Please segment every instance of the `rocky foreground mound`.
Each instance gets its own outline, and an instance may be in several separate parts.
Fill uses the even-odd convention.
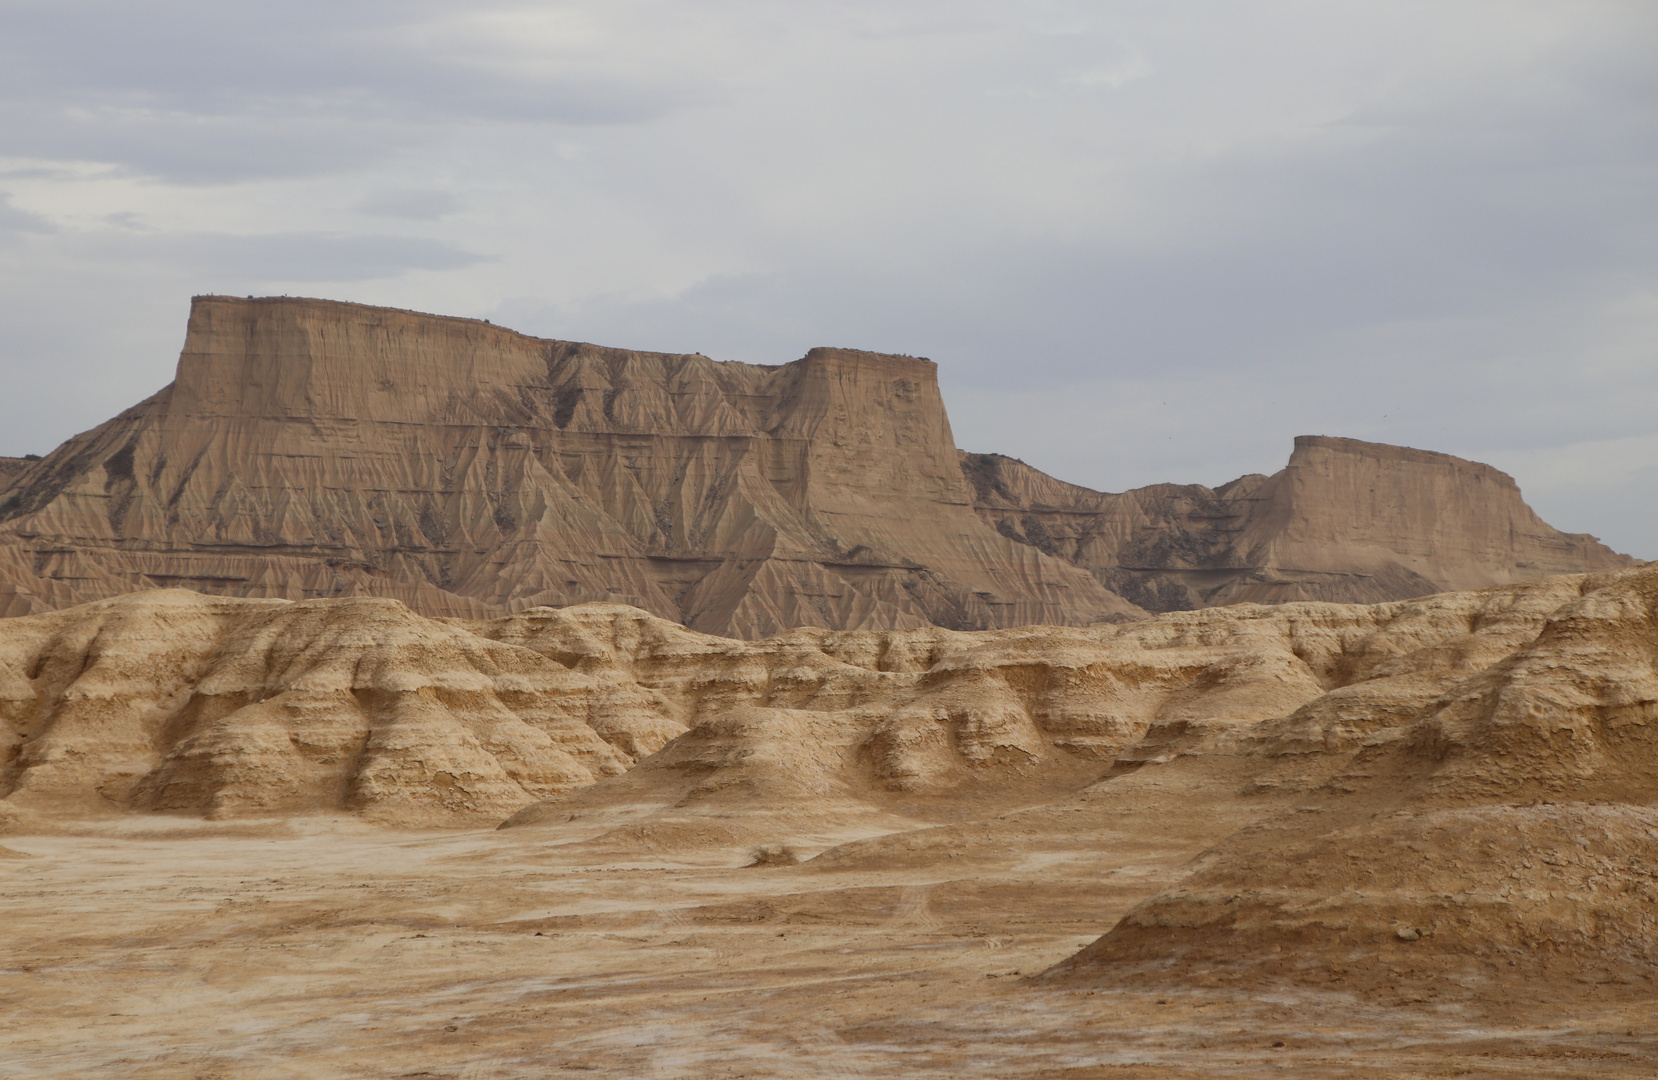
[[[988,632],[798,630],[754,643],[711,637],[617,604],[538,609],[489,621],[429,620],[388,599],[242,600],[166,589],[0,622],[0,703],[7,724],[2,806],[183,810],[222,814],[351,809],[394,820],[498,820],[537,800],[582,789],[604,778],[676,802],[693,790],[899,803],[999,794],[1023,802],[1085,784],[1164,741],[1272,730],[1283,745],[1337,750],[1409,715],[1451,683],[1529,644],[1584,579],[1568,577],[1494,590],[1367,607],[1312,604],[1214,609],[1097,628],[1032,627]]]
[[[1658,568],[1585,579],[1581,591],[1550,613],[1533,640],[1499,660],[1450,680],[1417,707],[1393,713],[1385,696],[1332,705],[1334,694],[1257,729],[1246,755],[1265,761],[1326,759],[1287,767],[1308,789],[1291,811],[1240,832],[1202,856],[1188,881],[1141,904],[1103,938],[1047,976],[1062,984],[1140,981],[1243,983],[1266,978],[1434,995],[1488,992],[1498,982],[1515,991],[1652,992],[1658,980]],[[1331,754],[1327,732],[1332,715],[1372,731],[1352,754]]]
[[[704,632],[758,638],[800,625],[840,629],[985,629],[1037,623],[1082,626],[1234,601],[1381,601],[1627,564],[1591,537],[1562,534],[1536,518],[1505,474],[1449,456],[1336,439],[1301,439],[1286,471],[1210,489],[1166,484],[1113,496],[1074,487],[996,455],[958,455],[930,360],[839,349],[815,349],[793,364],[757,366],[532,338],[484,322],[317,300],[197,297],[173,384],[40,460],[0,459],[0,615],[30,614],[138,590],[176,586],[219,595],[296,599],[351,596],[393,597],[425,616],[487,617],[544,605],[622,602]]]

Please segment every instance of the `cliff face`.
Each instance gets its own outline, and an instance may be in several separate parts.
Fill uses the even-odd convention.
[[[1287,470],[1211,488],[1167,484],[1109,495],[1063,483],[1002,456],[957,454],[930,360],[821,348],[774,368],[537,339],[477,321],[316,300],[197,298],[174,384],[40,460],[0,459],[0,615],[24,615],[157,586],[263,598],[393,597],[425,615],[482,617],[542,605],[624,602],[706,632],[754,638],[792,627],[982,629],[1039,623],[1078,625],[1238,601],[1378,601],[1629,564],[1589,536],[1562,534],[1536,518],[1506,474],[1450,456],[1341,439],[1300,437]]]
[[[1102,583],[1148,610],[1166,611],[1242,602],[1278,603],[1299,600],[1369,603],[1505,584],[1551,574],[1616,569],[1633,563],[1586,534],[1565,534],[1544,523],[1524,502],[1513,478],[1489,466],[1443,454],[1340,438],[1301,436],[1286,468],[1273,476],[1249,475],[1214,490],[1198,485],[1156,485],[1113,495],[1060,482],[1010,458],[965,453],[961,459],[981,517],[1000,533],[1091,571]]]
[[[715,362],[699,355],[649,354],[531,338],[483,322],[315,300],[197,298],[173,385],[14,474],[0,502],[0,614],[23,614],[162,585],[247,597],[393,596],[422,614],[470,616],[590,601],[625,602],[707,632],[754,637],[792,626],[984,628],[1032,623],[1080,624],[1141,614],[1081,569],[989,530],[974,513],[929,360],[823,348],[779,368]]]

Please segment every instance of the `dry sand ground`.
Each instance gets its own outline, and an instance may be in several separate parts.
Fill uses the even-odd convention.
[[[1249,821],[1286,808],[1269,797],[1222,796],[1200,757],[1121,776],[1042,807],[858,842],[815,864],[750,868],[741,849],[706,849],[692,856],[625,850],[597,837],[616,823],[612,812],[557,825],[499,831],[389,832],[337,816],[229,824],[147,816],[78,827],[77,834],[8,836],[0,865],[0,1078],[433,1078],[881,1076],[1082,1077],[1650,1077],[1658,1073],[1658,1011],[1646,999],[1612,1004],[1442,1001],[1413,989],[1392,997],[1264,985],[1249,990],[1050,989],[1025,981],[1107,930],[1132,905],[1180,878],[1193,855]],[[793,834],[806,853],[855,837]]]

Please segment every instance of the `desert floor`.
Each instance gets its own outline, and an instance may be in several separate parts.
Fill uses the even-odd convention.
[[[746,851],[653,852],[634,833],[624,846],[603,838],[617,822],[600,818],[505,831],[392,832],[335,816],[238,823],[150,817],[83,824],[64,834],[7,837],[0,867],[0,1078],[529,1078],[588,1072],[617,1077],[932,1076],[1035,1077],[1650,1077],[1658,1074],[1658,1017],[1650,1002],[1563,1007],[1349,996],[1278,986],[1238,991],[1055,990],[1026,981],[1103,932],[1136,901],[1177,878],[1195,853],[1269,806],[1191,804],[1144,773],[984,823],[944,823],[840,848],[818,864],[748,867]],[[846,832],[812,835],[802,854],[857,837]]]

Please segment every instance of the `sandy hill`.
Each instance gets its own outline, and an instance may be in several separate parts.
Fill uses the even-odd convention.
[[[581,789],[648,761],[620,790],[643,804],[662,806],[696,794],[730,805],[834,795],[859,803],[1031,799],[1095,779],[1177,692],[1249,719],[1281,714],[1317,691],[1288,650],[1284,616],[1199,615],[1217,623],[1201,643],[1168,626],[1119,639],[1113,630],[1042,627],[988,632],[796,630],[754,643],[701,634],[633,608],[610,604],[538,609],[486,621],[430,620],[382,598],[290,601],[211,597],[184,590],[158,590],[0,622],[0,706],[6,721],[0,805],[18,811],[175,810],[223,816],[349,809],[392,823],[497,821],[541,799]],[[1114,672],[1111,660],[1132,657],[1130,672]]]
[[[1248,477],[1220,489],[1162,486],[1116,495],[1087,492],[995,455],[958,456],[930,360],[821,348],[774,368],[533,338],[482,322],[313,299],[197,297],[173,384],[38,461],[0,458],[0,615],[28,614],[149,588],[178,586],[218,595],[296,599],[350,596],[394,597],[422,615],[484,617],[546,605],[622,602],[704,632],[757,639],[798,625],[840,629],[986,629],[1037,623],[1080,626],[1232,601],[1387,600],[1627,563],[1588,537],[1560,534],[1536,518],[1503,473],[1443,455],[1330,439],[1300,439],[1289,469],[1271,478]]]
[[[722,816],[780,807],[954,815],[1049,799],[1151,758],[1167,743],[1271,731],[1277,743],[1341,749],[1412,712],[1466,673],[1497,662],[1531,640],[1583,579],[1572,577],[1378,606],[1245,605],[1092,628],[1032,627],[995,631],[828,631],[806,627],[753,643],[702,634],[619,604],[540,608],[487,621],[430,620],[389,599],[252,600],[163,589],[0,622],[0,702],[7,725],[0,805],[22,810],[161,809],[223,815],[352,809],[389,822],[541,820],[575,806],[699,807]]]

